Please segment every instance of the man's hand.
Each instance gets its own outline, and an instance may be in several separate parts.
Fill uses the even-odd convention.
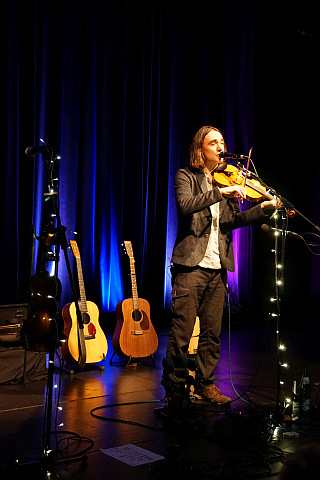
[[[261,204],[261,208],[264,210],[274,210],[283,204],[282,203],[277,197],[275,197],[271,200],[267,201],[263,201]]]
[[[237,185],[234,185],[230,186],[219,188],[221,194],[224,195],[229,198],[238,198],[245,199],[246,197],[246,191],[244,187]]]

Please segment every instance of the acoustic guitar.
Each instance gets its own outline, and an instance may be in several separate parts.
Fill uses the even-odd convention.
[[[129,357],[138,358],[151,357],[158,347],[158,338],[151,321],[150,316],[150,306],[147,300],[138,297],[138,293],[135,268],[135,263],[132,246],[130,241],[125,241],[124,246],[130,261],[130,271],[132,291],[132,298],[126,299],[118,303],[116,307],[116,313],[117,321],[112,341],[113,348],[116,354],[121,358]]]
[[[193,355],[197,353],[198,344],[200,331],[200,325],[199,318],[197,315],[196,318],[195,323],[193,331],[189,344],[188,349],[188,353]]]
[[[83,330],[85,349],[85,363],[95,363],[105,360],[108,348],[106,337],[99,323],[99,310],[96,304],[86,299],[80,253],[76,241],[71,240],[70,245],[76,260],[78,276],[80,296],[79,307],[83,324]],[[75,302],[63,306],[62,313],[64,324],[64,332],[67,338],[65,342],[61,347],[62,356],[68,363],[74,363],[79,361],[79,332]]]

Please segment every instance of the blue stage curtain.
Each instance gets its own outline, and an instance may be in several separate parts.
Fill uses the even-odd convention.
[[[27,147],[40,145],[41,140],[53,145],[62,159],[56,163],[56,190],[59,194],[61,222],[66,228],[67,240],[76,239],[80,251],[87,298],[97,303],[103,311],[114,312],[117,302],[131,295],[128,262],[121,249],[123,240],[132,241],[139,295],[150,302],[153,313],[161,319],[161,312],[170,307],[170,259],[176,232],[176,212],[173,184],[175,171],[186,164],[189,143],[196,130],[206,123],[223,130],[229,150],[247,155],[253,145],[253,157],[260,155],[260,175],[294,201],[300,199],[285,183],[285,164],[281,165],[277,178],[270,169],[270,151],[281,147],[283,138],[290,139],[292,124],[311,111],[303,101],[284,130],[281,119],[287,111],[293,113],[290,94],[283,91],[284,76],[278,84],[271,71],[275,67],[286,76],[290,70],[281,70],[282,55],[293,36],[301,58],[310,58],[313,53],[313,36],[298,33],[297,16],[283,34],[277,29],[284,17],[273,19],[268,12],[257,11],[254,0],[216,2],[201,0],[136,0],[82,0],[10,0],[2,2],[2,26],[0,36],[2,56],[1,127],[2,134],[1,185],[1,274],[0,304],[25,302],[28,298],[28,282],[35,269],[39,244],[35,241],[34,261],[32,258],[32,227],[39,237],[48,182],[46,166],[40,154],[30,159],[23,153]],[[234,306],[255,302],[257,268],[254,226],[234,233],[236,272],[228,277]],[[62,283],[61,305],[73,301],[64,258],[60,251],[59,276]],[[304,93],[308,102],[316,86],[312,83],[310,93]],[[288,55],[285,66],[294,69]],[[279,109],[272,133],[275,108]],[[69,251],[72,268],[75,260]],[[246,201],[240,208],[249,208]]]

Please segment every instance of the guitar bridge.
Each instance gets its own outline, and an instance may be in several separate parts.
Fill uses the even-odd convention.
[[[131,331],[131,335],[143,335],[143,331],[141,330],[134,330],[136,331]]]

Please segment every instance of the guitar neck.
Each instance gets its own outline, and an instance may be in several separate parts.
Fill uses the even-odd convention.
[[[84,283],[83,276],[81,261],[80,257],[77,257],[76,260],[78,276],[79,286],[80,296],[79,307],[81,312],[86,312],[87,310],[87,305],[85,289]]]
[[[136,276],[135,267],[135,263],[133,258],[130,258],[130,269],[131,283],[132,289],[133,309],[135,310],[139,310],[139,304],[138,293]]]

